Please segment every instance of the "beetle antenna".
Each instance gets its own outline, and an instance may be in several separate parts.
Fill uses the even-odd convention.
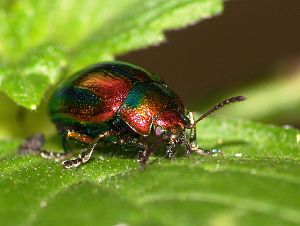
[[[201,116],[191,125],[191,128],[194,128],[198,122],[202,120],[217,110],[228,104],[236,102],[243,101],[247,98],[243,96],[236,96],[234,97],[229,98],[225,100],[224,100],[221,102],[217,104]]]

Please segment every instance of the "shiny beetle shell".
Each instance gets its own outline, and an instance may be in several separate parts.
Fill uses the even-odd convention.
[[[168,88],[166,84],[159,77],[154,75],[139,67],[127,63],[119,62],[112,62],[93,65],[77,73],[65,81],[57,90],[52,97],[49,104],[49,109],[52,120],[56,125],[60,134],[76,133],[84,135],[85,139],[78,135],[71,138],[83,143],[88,143],[99,134],[108,130],[119,129],[115,124],[123,125],[123,132],[128,133],[128,128],[124,129],[123,121],[132,130],[137,134],[144,136],[148,136],[153,128],[153,126],[161,125],[164,130],[173,129],[183,130],[189,121],[184,115],[185,111],[183,103],[177,94]]]
[[[184,145],[188,156],[192,150],[198,153],[213,153],[199,148],[196,141],[196,124],[214,111],[227,104],[244,100],[243,96],[233,97],[220,102],[195,121],[192,112],[187,112],[180,97],[174,92],[157,76],[137,66],[121,62],[109,62],[92,65],[75,74],[62,83],[54,93],[49,103],[49,112],[52,120],[55,124],[59,133],[62,137],[64,153],[55,153],[41,149],[43,141],[42,136],[37,135],[28,139],[19,149],[19,153],[32,152],[40,154],[43,158],[61,160],[65,159],[70,150],[67,140],[73,140],[86,145],[78,157],[63,161],[62,165],[66,168],[75,168],[89,160],[98,142],[107,142],[119,144],[123,147],[133,146],[138,148],[138,160],[143,167],[152,153],[156,150],[159,144],[164,143],[167,158],[173,156],[173,148],[177,145]],[[148,147],[148,143],[142,138],[147,138],[151,133],[156,137],[156,141]],[[189,141],[186,136],[186,130],[190,130]]]

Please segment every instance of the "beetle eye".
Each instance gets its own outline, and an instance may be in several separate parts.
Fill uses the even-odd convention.
[[[163,133],[163,129],[159,126],[157,128],[156,126],[155,133],[158,137],[159,136]]]

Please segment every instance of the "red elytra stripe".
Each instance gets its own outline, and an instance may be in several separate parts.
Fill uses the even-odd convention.
[[[119,109],[122,104],[125,100],[128,94],[132,87],[131,83],[128,79],[121,77],[117,77],[110,74],[101,72],[102,73],[94,73],[86,76],[81,79],[76,85],[80,87],[87,88],[98,96],[101,101],[100,105],[95,108],[82,109],[83,113],[75,116],[78,119],[82,121],[97,122],[103,122],[112,118]]]

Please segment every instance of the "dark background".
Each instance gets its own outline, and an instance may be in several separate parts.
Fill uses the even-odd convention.
[[[160,45],[141,50],[119,57],[118,59],[131,62],[141,66],[161,76],[184,100],[187,105],[193,105],[208,102],[227,90],[233,90],[239,87],[248,85],[263,78],[267,73],[263,73],[280,62],[300,57],[300,0],[238,0],[225,2],[224,12],[220,15],[184,29],[177,31],[166,32],[167,42]]]

